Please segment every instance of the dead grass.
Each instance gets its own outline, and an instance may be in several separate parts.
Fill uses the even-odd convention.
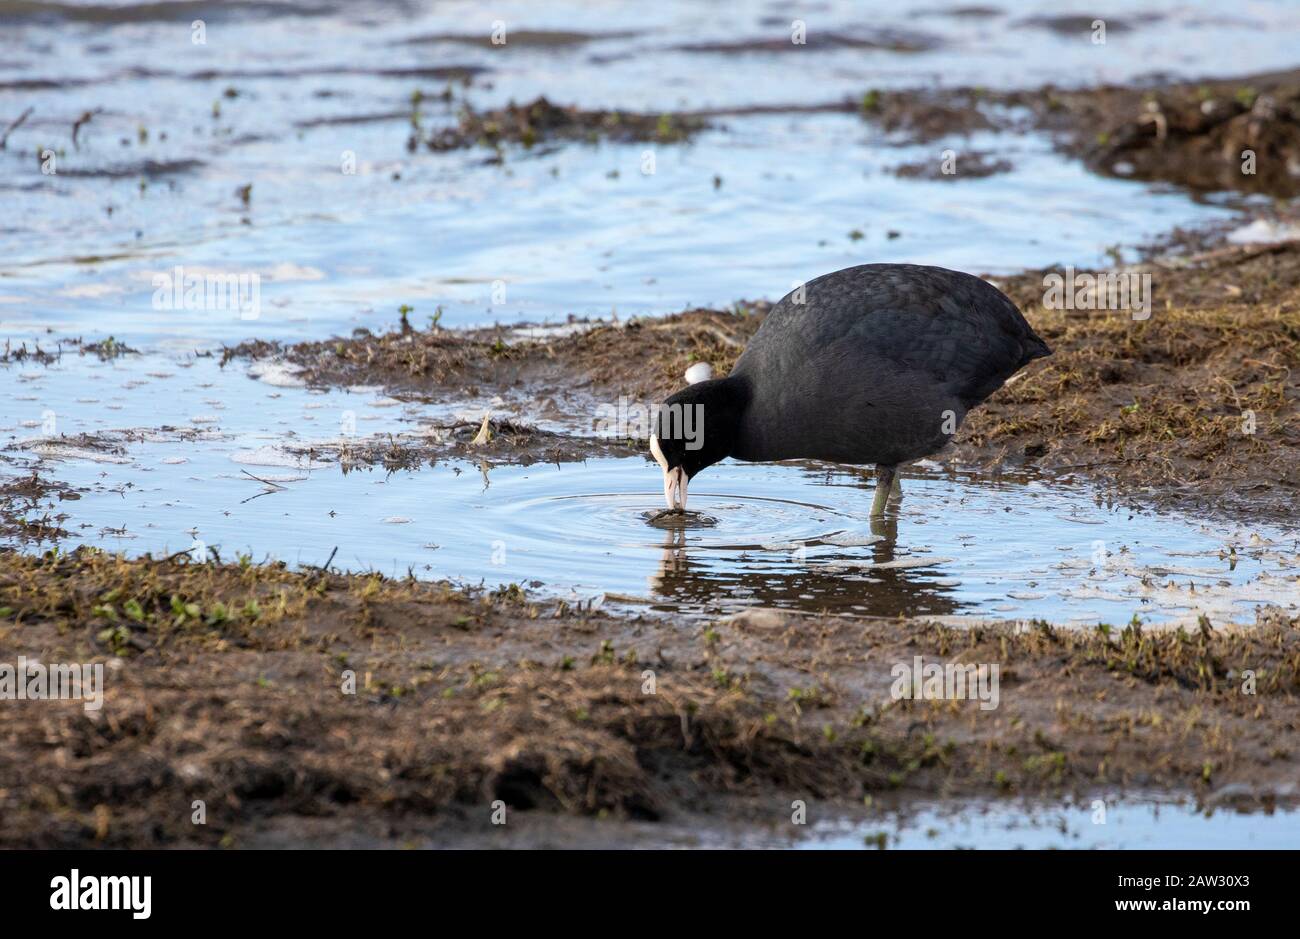
[[[708,126],[701,117],[669,113],[651,114],[612,110],[586,110],[573,106],[556,106],[542,96],[526,104],[510,103],[504,107],[483,112],[475,111],[466,104],[461,106],[456,125],[438,129],[422,138],[416,117],[407,147],[414,152],[421,144],[430,150],[442,151],[480,145],[499,150],[507,143],[529,148],[545,142],[560,140],[594,143],[599,141],[673,143],[681,142]]]
[[[1185,487],[1196,484],[1210,498],[1229,487],[1292,490],[1300,483],[1300,425],[1297,420],[1300,386],[1300,251],[1286,248],[1233,252],[1194,268],[1152,271],[1154,306],[1150,319],[1134,321],[1128,312],[1059,312],[1042,308],[1042,271],[1020,276],[1008,287],[1035,327],[1056,352],[969,415],[958,440],[968,451],[1000,452],[1051,467],[1087,467],[1089,472],[1133,485]]]

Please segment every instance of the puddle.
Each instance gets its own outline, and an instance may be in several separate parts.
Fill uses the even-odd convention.
[[[577,463],[493,467],[459,459],[395,472],[365,468],[344,472],[326,447],[350,426],[353,439],[418,437],[457,408],[397,402],[372,387],[324,393],[257,382],[235,365],[220,370],[212,358],[162,362],[149,356],[105,362],[72,356],[42,371],[0,371],[0,394],[23,419],[1,428],[16,469],[39,458],[44,474],[84,491],[81,500],[59,504],[72,541],[136,553],[170,554],[200,542],[229,559],[241,553],[304,565],[320,564],[337,544],[336,567],[494,584],[519,583],[547,596],[579,601],[645,602],[659,609],[711,614],[755,606],[876,615],[926,615],[963,621],[1034,618],[1075,625],[1146,623],[1252,622],[1258,604],[1300,610],[1300,549],[1295,532],[1265,526],[1246,528],[1106,503],[1091,486],[1068,477],[986,476],[923,462],[904,478],[902,500],[884,521],[867,518],[874,484],[865,473],[817,464],[719,464],[696,478],[686,516],[663,515],[659,470],[645,458],[600,458]],[[75,444],[82,433],[107,434],[115,446],[108,451]]]
[[[1201,811],[1188,804],[1127,801],[1107,804],[1103,815],[1089,803],[1076,806],[1019,805],[1012,803],[962,802],[922,806],[905,814],[887,814],[876,822],[831,822],[810,824],[807,836],[788,846],[817,849],[845,849],[882,846],[892,849],[1293,849],[1300,840],[1300,810],[1242,813],[1229,810]]]
[[[1136,795],[1120,801],[1107,800],[1104,816],[1089,801],[1076,805],[1035,801],[956,799],[945,802],[919,802],[905,812],[884,809],[867,818],[818,819],[819,805],[809,802],[807,825],[791,825],[787,803],[770,806],[781,823],[736,825],[704,817],[688,823],[665,819],[652,823],[547,816],[539,812],[521,815],[502,836],[509,847],[728,848],[824,850],[1096,850],[1293,849],[1300,839],[1300,810],[1279,808],[1272,811],[1237,812],[1230,809],[1200,810],[1188,803]],[[431,840],[429,846],[479,846],[483,835],[477,832]]]
[[[1029,810],[1012,805],[935,806],[888,818],[878,825],[817,825],[797,847],[835,849],[876,846],[882,834],[887,848],[916,849],[1278,849],[1293,849],[1300,838],[1300,810],[1242,813],[1227,811],[1203,812],[1182,804],[1120,804],[1108,805],[1102,823],[1093,819],[1102,817],[1090,806]]]

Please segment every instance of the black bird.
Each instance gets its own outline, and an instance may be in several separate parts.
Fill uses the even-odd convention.
[[[667,508],[685,510],[688,481],[705,468],[729,456],[748,461],[811,459],[844,464],[876,464],[878,479],[871,515],[884,513],[899,464],[935,453],[951,440],[964,417],[1028,362],[1052,353],[1005,294],[978,277],[937,267],[906,264],[866,264],[824,275],[791,292],[773,307],[727,378],[699,381],[669,397],[657,415],[651,450],[663,470]]]

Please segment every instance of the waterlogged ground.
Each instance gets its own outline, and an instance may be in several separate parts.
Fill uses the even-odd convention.
[[[1068,87],[1294,68],[1300,11],[1276,1],[1229,13],[1211,3],[1093,4],[1086,16],[1064,16],[1049,2],[948,10],[917,0],[863,17],[858,4],[831,1],[803,14],[809,44],[793,46],[784,4],[739,4],[705,16],[696,5],[468,3],[41,4],[0,2],[0,338],[0,484],[17,493],[0,543],[26,553],[88,545],[139,556],[282,561],[311,578],[366,572],[467,586],[521,585],[533,605],[510,627],[518,635],[544,610],[558,618],[533,645],[470,647],[460,615],[433,642],[397,599],[395,651],[376,668],[369,699],[387,706],[420,684],[447,649],[505,667],[533,658],[587,661],[599,632],[632,657],[650,629],[661,658],[632,662],[628,676],[683,661],[690,701],[758,688],[762,706],[739,723],[736,763],[769,766],[773,754],[748,750],[778,709],[805,753],[825,737],[803,690],[825,678],[823,656],[786,660],[804,642],[842,643],[839,685],[867,701],[859,649],[824,622],[734,616],[755,607],[822,615],[856,630],[869,615],[962,626],[1043,619],[1085,637],[1096,623],[1180,627],[1224,647],[1209,685],[1182,660],[1133,671],[1143,639],[1123,668],[1095,650],[1066,667],[1030,633],[1025,647],[1048,662],[1013,723],[971,746],[978,755],[1018,732],[1022,750],[960,763],[971,792],[1109,787],[1108,761],[1121,750],[1120,781],[1195,793],[1194,807],[1115,803],[1106,826],[1091,824],[1089,803],[913,805],[862,820],[837,810],[795,838],[764,824],[611,829],[538,812],[522,843],[689,843],[822,846],[1294,846],[1295,813],[1205,814],[1222,781],[1285,776],[1286,659],[1270,670],[1274,711],[1251,714],[1234,685],[1261,653],[1223,627],[1300,614],[1300,534],[1284,513],[1197,512],[1072,471],[992,470],[942,457],[909,468],[900,501],[883,522],[866,518],[873,483],[864,473],[812,464],[715,466],[694,482],[687,519],[660,519],[660,473],[634,442],[591,438],[591,388],[543,398],[527,386],[464,386],[439,395],[403,395],[383,382],[311,388],[275,357],[222,359],[222,347],[253,339],[292,343],[394,328],[404,304],[416,329],[651,315],[780,295],[811,276],[865,261],[914,261],[1003,275],[1054,264],[1102,267],[1177,229],[1239,228],[1235,240],[1254,245],[1295,231],[1240,214],[1259,202],[1097,175],[1039,131],[944,126],[934,133],[863,117],[874,90]],[[493,737],[506,718],[480,726],[463,785],[539,807],[642,812],[645,794],[616,775],[606,802],[590,803],[593,782],[623,758],[623,738],[584,764],[588,728],[538,724],[536,677],[522,669],[506,707],[553,776]],[[336,780],[337,752],[280,766],[254,746],[234,768],[177,737],[172,782],[195,792],[151,791],[150,813],[227,781],[240,799],[281,778],[285,826],[253,835],[240,817],[213,826],[252,843],[310,843],[313,831],[296,812],[303,778],[386,805],[393,784],[385,772]],[[188,686],[189,646],[172,655],[165,595],[156,624],[66,623],[49,638],[95,657],[136,629],[136,644],[112,648],[132,696]],[[594,138],[429,148],[464,115],[543,97],[555,104],[646,116],[641,123],[598,115]],[[293,727],[320,677],[315,648],[282,675],[250,660],[216,711],[233,714],[257,693]],[[255,308],[176,304],[154,279],[175,273],[257,277]],[[904,720],[868,792],[923,767],[911,795],[937,792],[950,754],[919,743]],[[59,842],[138,843],[145,817],[123,825],[74,800],[60,816]],[[418,700],[377,732],[400,758],[447,713],[442,697]],[[726,654],[696,648],[719,625],[741,650],[776,622],[784,636],[733,678]],[[655,755],[685,748],[630,691],[634,745]],[[1286,364],[1253,346],[1247,382],[1280,414]],[[42,716],[41,740],[113,749],[73,718]],[[1048,699],[1084,671],[1082,723],[1060,730]],[[823,783],[838,753],[758,783],[782,792]],[[572,695],[628,691],[599,651]],[[1213,284],[1233,298],[1287,278],[1244,268]],[[476,663],[467,678],[443,662],[446,690],[493,696]],[[44,805],[18,804],[29,843],[49,843]],[[257,622],[217,648],[281,649]],[[470,441],[487,411],[505,444],[481,448]],[[1130,350],[1109,381],[1151,381]],[[1186,734],[1149,718],[1172,705],[1186,708]],[[438,832],[432,843],[482,840],[471,823]],[[1060,337],[1086,376],[1092,345]],[[43,629],[61,615],[25,607],[13,606]],[[337,628],[346,636],[361,614],[343,602]],[[321,840],[372,839],[331,823]],[[130,733],[109,759],[133,766]],[[955,175],[934,173],[947,149],[956,155]],[[1093,42],[1095,16],[1107,19],[1106,44]],[[351,653],[371,648],[370,619]],[[430,808],[418,790],[413,831]],[[405,643],[432,642],[417,664]],[[507,43],[487,41],[500,19]]]

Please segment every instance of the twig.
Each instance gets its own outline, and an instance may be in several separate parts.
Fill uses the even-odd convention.
[[[710,324],[700,323],[686,325],[684,328],[691,331],[700,330],[708,333],[724,344],[732,347],[741,349],[745,348],[745,343],[728,335],[719,328]],[[655,325],[648,328],[658,331],[683,329],[682,323],[674,322]]]
[[[326,562],[318,567],[317,569],[324,573],[328,571],[328,568],[338,551],[338,546],[335,546]]]
[[[272,481],[258,477],[246,470],[241,470],[241,472],[253,479],[275,490],[283,490],[288,488],[273,481]]]
[[[742,350],[745,348],[745,343],[730,336],[725,333],[718,327],[705,324],[697,324],[695,328],[703,330],[713,336],[725,345]]]
[[[0,150],[6,149],[7,141],[11,133],[26,121],[26,120],[34,111],[34,107],[28,107],[19,117],[8,126],[3,135],[0,135]]]
[[[90,121],[93,117],[102,112],[103,108],[97,108],[93,110],[84,112],[73,124],[71,137],[74,147],[79,148],[78,141],[78,133],[82,126]]]

